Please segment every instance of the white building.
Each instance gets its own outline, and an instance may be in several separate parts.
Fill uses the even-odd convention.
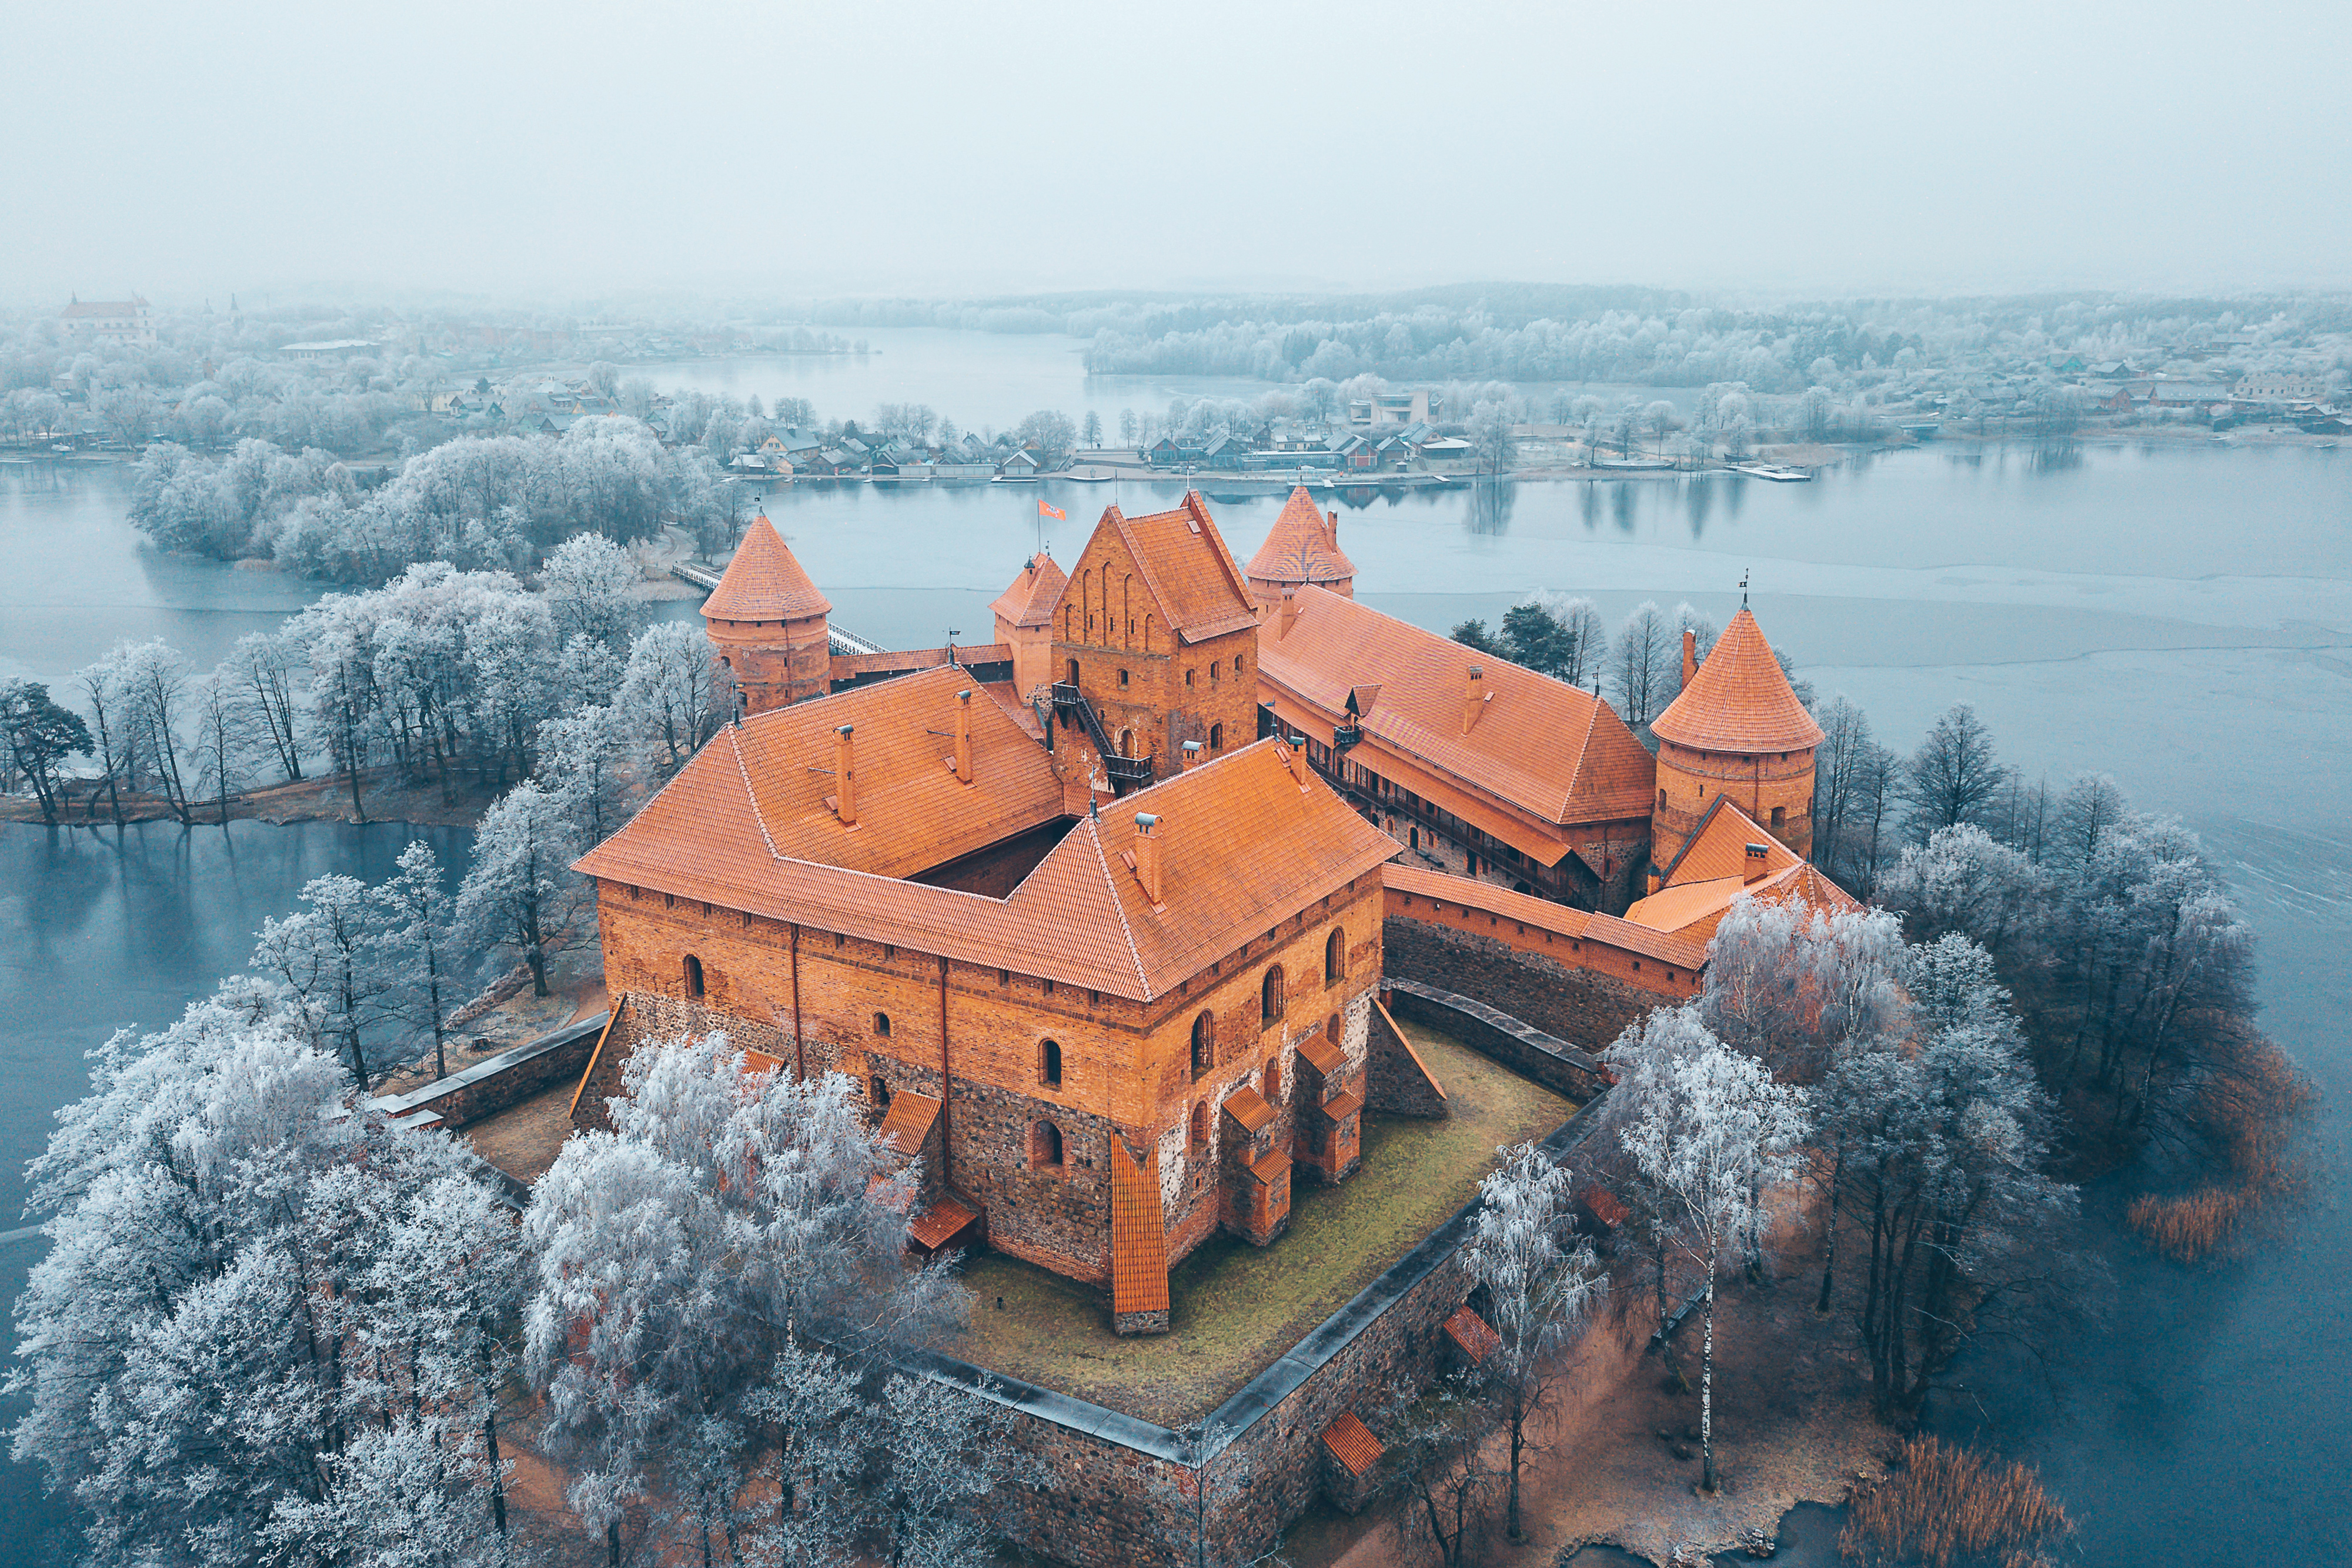
[[[157,337],[150,320],[148,302],[135,295],[128,300],[82,302],[75,296],[61,314],[66,329],[76,336],[104,342],[138,346],[152,346]]]

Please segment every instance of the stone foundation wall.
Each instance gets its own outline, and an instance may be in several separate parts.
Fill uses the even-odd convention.
[[[1696,981],[1670,991],[1570,965],[1517,948],[1503,939],[1404,916],[1389,915],[1384,922],[1384,947],[1388,976],[1423,982],[1456,994],[1474,997],[1582,1051],[1597,1054],[1653,1009],[1696,989]]]
[[[1601,1092],[1611,1080],[1597,1057],[1474,999],[1413,981],[1400,979],[1393,981],[1388,1006],[1398,1018],[1413,1019],[1448,1034],[1526,1077],[1580,1104]]]

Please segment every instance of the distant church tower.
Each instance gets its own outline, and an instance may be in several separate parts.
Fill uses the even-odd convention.
[[[1246,570],[1253,598],[1264,608],[1277,607],[1285,591],[1310,583],[1352,600],[1353,563],[1338,547],[1336,511],[1326,517],[1304,486],[1296,487]]]
[[[831,606],[797,561],[765,515],[756,517],[702,610],[714,654],[735,692],[739,716],[757,715],[831,692],[831,664],[827,618]]]
[[[1651,724],[1658,742],[1652,863],[1664,867],[1682,848],[1717,798],[1725,797],[1800,856],[1810,854],[1816,749],[1824,734],[1796,696],[1751,612],[1744,606],[1704,661],[1695,665],[1692,633],[1685,632],[1683,691]]]

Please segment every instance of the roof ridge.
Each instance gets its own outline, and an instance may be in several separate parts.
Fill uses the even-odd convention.
[[[1712,819],[1731,800],[1728,795],[1718,793],[1702,813],[1674,858],[1661,874],[1661,887],[1671,884],[1673,874],[1700,839]]]
[[[1103,873],[1105,890],[1109,895],[1113,914],[1135,967],[1145,1001],[1153,1000],[1154,997],[1149,976],[1108,862],[1108,858],[1100,839],[1099,819],[1090,812],[1084,825],[1095,852],[1097,863]]]
[[[765,821],[743,757],[737,731],[740,727],[732,725],[726,727],[732,753],[744,790],[747,806],[772,858],[781,861],[788,858],[781,855]],[[686,771],[682,767],[678,775],[673,777],[672,783]]]
[[[1204,497],[1196,489],[1187,491],[1185,508],[1199,519],[1213,548],[1213,553],[1229,584],[1244,606],[1255,603],[1244,570],[1233,557],[1213,516],[1209,513]]]

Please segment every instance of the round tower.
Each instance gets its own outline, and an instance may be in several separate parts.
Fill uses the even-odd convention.
[[[1658,743],[1652,854],[1654,865],[1667,865],[1717,800],[1725,798],[1797,854],[1810,855],[1816,750],[1823,733],[1791,689],[1752,613],[1744,606],[1704,661],[1694,665],[1692,634],[1685,632],[1683,691],[1650,725]]]
[[[831,606],[801,567],[765,515],[756,517],[702,610],[713,654],[736,694],[736,716],[750,716],[831,692],[831,657],[827,619]]]
[[[1351,600],[1354,565],[1338,547],[1336,510],[1326,517],[1304,486],[1295,488],[1245,571],[1252,595],[1263,610],[1278,605],[1285,591],[1311,583]]]

